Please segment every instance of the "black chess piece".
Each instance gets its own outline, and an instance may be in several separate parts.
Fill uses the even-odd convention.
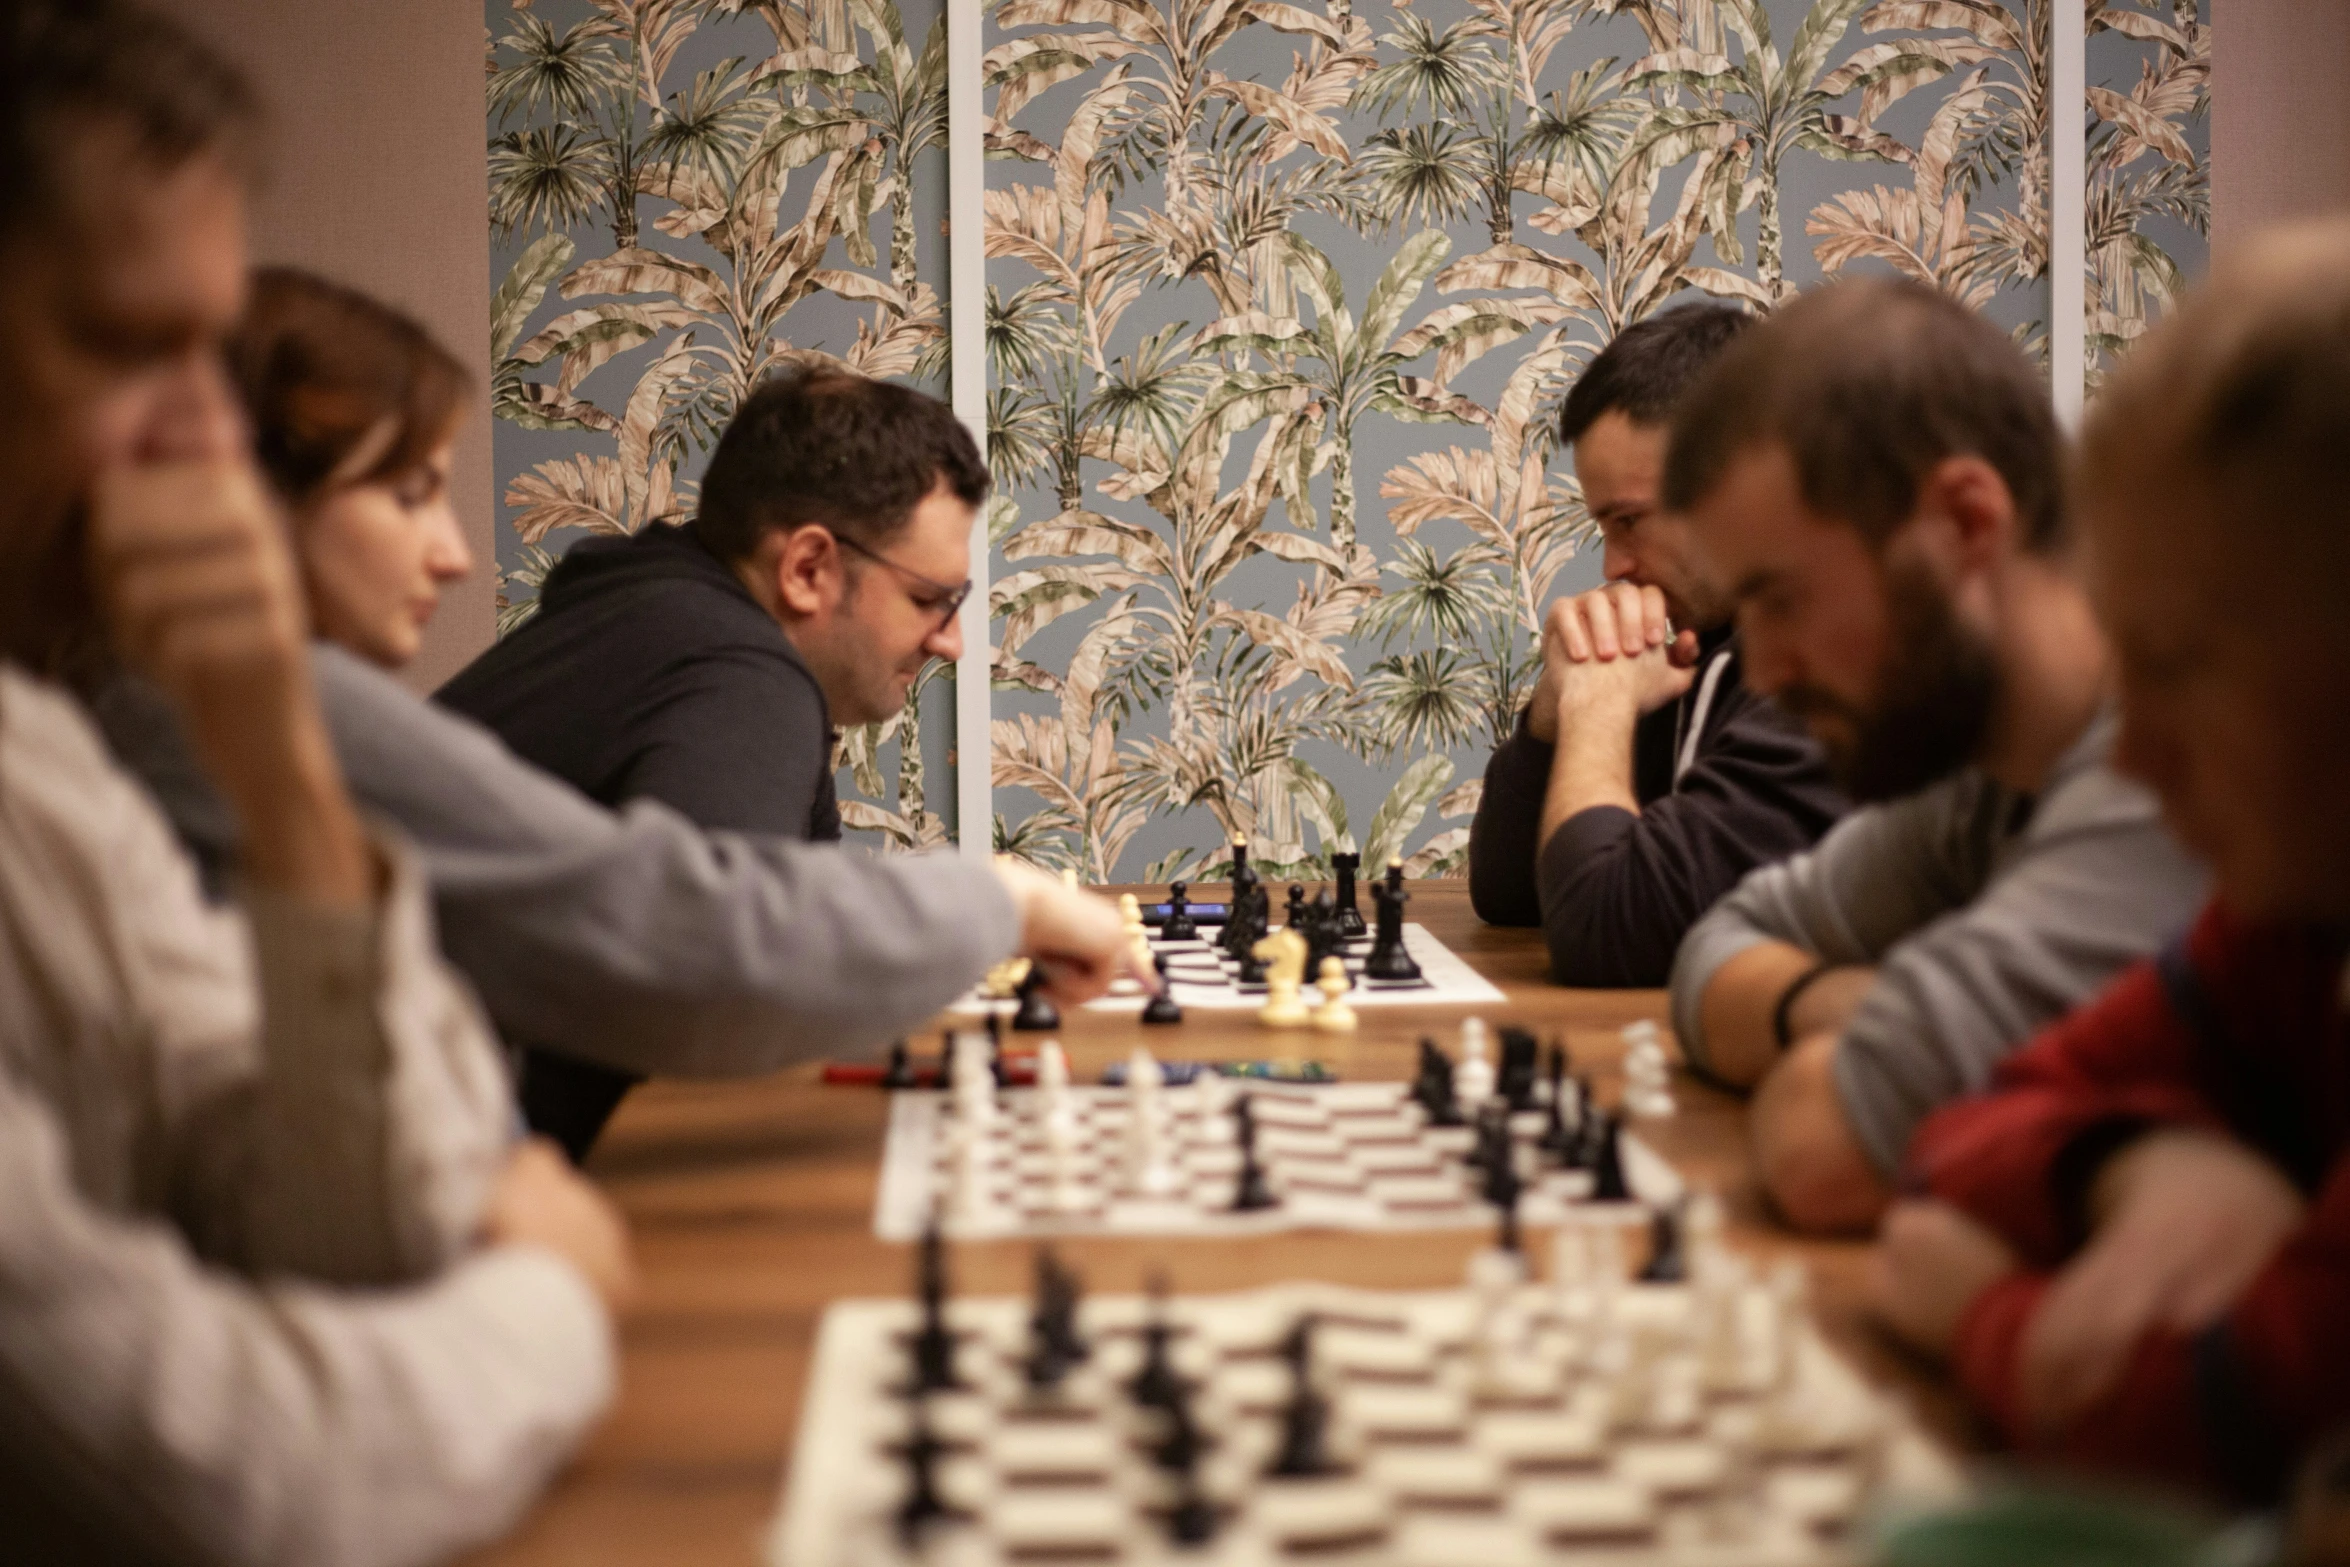
[[[1161,1468],[1175,1472],[1189,1472],[1196,1468],[1203,1446],[1202,1438],[1192,1407],[1188,1389],[1178,1386],[1173,1397],[1160,1407],[1162,1431],[1152,1450],[1153,1461]]]
[[[1258,1211],[1278,1205],[1278,1200],[1271,1190],[1256,1152],[1256,1131],[1250,1095],[1242,1094],[1234,1102],[1235,1137],[1242,1159],[1231,1210],[1237,1212]]]
[[[1254,939],[1248,932],[1249,921],[1242,916],[1245,909],[1253,913],[1254,896],[1259,888],[1259,878],[1249,863],[1246,841],[1236,840],[1232,846],[1231,892],[1222,948],[1230,957],[1241,958]]]
[[[1516,1180],[1513,1137],[1507,1106],[1495,1098],[1480,1109],[1475,1143],[1470,1161],[1480,1174],[1480,1194],[1487,1203],[1499,1204],[1506,1184]]]
[[[1005,1059],[1004,1021],[1000,1013],[991,1011],[986,1018],[988,1036],[990,1041],[988,1065],[991,1080],[998,1091],[1010,1085]],[[1057,1026],[1057,1015],[1054,1022],[1045,1026]],[[1030,973],[1036,973],[1033,964]]]
[[[1545,1126],[1537,1141],[1537,1147],[1545,1155],[1565,1164],[1571,1153],[1574,1136],[1565,1119],[1564,1108],[1566,1093],[1566,1054],[1563,1046],[1555,1043],[1550,1048],[1547,1063],[1548,1089]]]
[[[1423,1037],[1419,1042],[1419,1070],[1413,1094],[1425,1111],[1431,1125],[1449,1127],[1463,1125],[1463,1118],[1458,1104],[1454,1078],[1454,1064],[1431,1039]]]
[[[1620,1117],[1603,1113],[1598,1118],[1598,1147],[1593,1166],[1595,1180],[1591,1200],[1614,1202],[1630,1201],[1632,1196],[1622,1163]]]
[[[896,1524],[901,1544],[910,1550],[916,1547],[929,1526],[949,1513],[937,1487],[936,1466],[945,1446],[930,1428],[926,1399],[917,1396],[912,1405],[910,1430],[903,1450],[908,1472],[907,1492],[896,1513]]]
[[[1019,1005],[1012,1017],[1010,1027],[1016,1031],[1030,1032],[1055,1030],[1061,1026],[1061,1017],[1051,1000],[1043,992],[1045,975],[1041,965],[1033,964],[1016,989]]]
[[[915,1085],[916,1079],[911,1065],[907,1040],[900,1036],[890,1047],[887,1066],[880,1080],[880,1086],[886,1090],[912,1089]]]
[[[1535,1089],[1540,1047],[1536,1037],[1521,1027],[1506,1025],[1499,1030],[1500,1055],[1496,1081],[1497,1093],[1513,1113],[1536,1109]]]
[[[1140,1021],[1147,1025],[1168,1025],[1181,1023],[1184,1019],[1183,1009],[1172,995],[1168,958],[1164,952],[1154,953],[1154,966],[1159,982],[1159,990],[1147,999],[1140,1015]]]
[[[1345,940],[1332,895],[1326,889],[1316,896],[1307,915],[1304,932],[1308,942],[1306,979],[1309,984],[1319,977],[1324,961],[1332,957],[1344,958]]]
[[[1306,896],[1303,884],[1293,883],[1289,886],[1285,922],[1287,928],[1300,929],[1306,920]]]
[[[911,1344],[912,1367],[911,1388],[916,1395],[958,1387],[954,1336],[944,1317],[948,1282],[943,1238],[935,1217],[925,1229],[918,1251],[917,1288],[923,1318]]]
[[[1189,912],[1187,882],[1177,881],[1169,885],[1169,913],[1160,930],[1162,940],[1169,942],[1186,942],[1198,939],[1198,929]]]
[[[1202,1546],[1214,1538],[1218,1522],[1215,1509],[1200,1489],[1195,1468],[1180,1478],[1176,1499],[1169,1516],[1168,1527],[1171,1540],[1179,1546]]]
[[[1175,1477],[1175,1498],[1167,1522],[1170,1538],[1179,1545],[1201,1545],[1213,1537],[1217,1521],[1213,1507],[1201,1490],[1198,1477],[1199,1464],[1205,1444],[1187,1394],[1176,1399],[1164,1411],[1165,1430],[1152,1454],[1157,1464]]]
[[[1518,1210],[1525,1186],[1516,1169],[1512,1145],[1505,1125],[1499,1144],[1496,1164],[1488,1175],[1487,1198],[1495,1206],[1497,1223],[1496,1246],[1507,1252],[1518,1255],[1523,1249]]]
[[[1359,909],[1357,893],[1357,878],[1361,861],[1360,853],[1336,852],[1331,857],[1336,887],[1335,900],[1342,933],[1348,940],[1366,935],[1367,927]]]
[[[1387,981],[1408,981],[1421,979],[1421,970],[1405,949],[1403,930],[1404,910],[1409,895],[1403,890],[1403,874],[1400,861],[1391,861],[1383,882],[1374,884],[1373,897],[1376,908],[1376,929],[1374,943],[1365,961],[1363,972],[1366,978]]]
[[[1185,1391],[1180,1377],[1174,1370],[1169,1352],[1172,1332],[1165,1314],[1165,1285],[1162,1278],[1154,1278],[1151,1284],[1152,1309],[1143,1329],[1145,1354],[1142,1366],[1128,1384],[1129,1395],[1137,1405],[1147,1409],[1165,1409],[1182,1398]]]
[[[1245,902],[1236,899],[1233,911],[1239,945],[1233,954],[1236,961],[1235,983],[1244,987],[1262,987],[1266,981],[1266,964],[1255,952],[1257,942],[1269,933],[1264,922],[1267,917],[1258,909],[1258,899],[1268,896],[1259,889]]]
[[[1327,1474],[1335,1467],[1328,1450],[1329,1405],[1327,1399],[1312,1386],[1311,1349],[1315,1320],[1310,1312],[1300,1317],[1285,1341],[1282,1353],[1291,1370],[1292,1394],[1282,1413],[1282,1437],[1276,1456],[1266,1472],[1269,1477],[1302,1478]]]
[[[1051,1247],[1039,1247],[1035,1260],[1035,1300],[1031,1318],[1032,1346],[1025,1372],[1030,1386],[1042,1390],[1058,1386],[1070,1368],[1090,1357],[1090,1346],[1076,1329],[1076,1311],[1080,1291],[1074,1274],[1060,1264]]]
[[[1687,1279],[1687,1262],[1683,1237],[1682,1208],[1677,1204],[1656,1207],[1651,1214],[1651,1255],[1637,1277],[1642,1283],[1681,1283]]]

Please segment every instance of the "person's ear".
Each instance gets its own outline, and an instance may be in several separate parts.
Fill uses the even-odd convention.
[[[1977,455],[1967,454],[1945,457],[1928,471],[1921,485],[1920,519],[1931,523],[1929,548],[1945,557],[1944,564],[1954,575],[1986,569],[2013,551],[2019,524],[2014,498],[2004,478],[1992,464]]]
[[[843,589],[845,569],[836,539],[821,525],[806,525],[780,535],[775,552],[775,579],[779,601],[787,612],[805,617],[823,614],[838,604]]]

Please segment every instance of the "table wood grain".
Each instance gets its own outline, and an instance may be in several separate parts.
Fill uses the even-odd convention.
[[[472,1559],[477,1567],[753,1567],[785,1475],[816,1324],[838,1296],[903,1294],[910,1284],[911,1247],[877,1241],[870,1228],[887,1104],[878,1090],[822,1086],[814,1064],[752,1081],[652,1084],[630,1097],[589,1165],[629,1218],[641,1273],[641,1296],[622,1328],[622,1389],[611,1415],[514,1536]],[[1872,1380],[1896,1390],[1928,1427],[1958,1447],[1978,1440],[1949,1387],[1873,1329],[1862,1308],[1868,1249],[1860,1243],[1796,1239],[1772,1223],[1747,1173],[1740,1103],[1676,1072],[1679,1115],[1639,1130],[1689,1178],[1724,1199],[1730,1244],[1764,1261],[1792,1254],[1809,1267],[1822,1330]],[[1365,1286],[1437,1288],[1458,1283],[1465,1257],[1487,1237],[1469,1230],[1391,1234],[1292,1232],[1239,1239],[1075,1238],[1060,1245],[1092,1290],[1131,1291],[1162,1267],[1178,1291],[1231,1290],[1301,1276]],[[1163,1059],[1313,1058],[1351,1079],[1405,1079],[1421,1034],[1453,1047],[1462,1008],[1364,1009],[1353,1037],[1265,1031],[1247,1013],[1195,1014],[1182,1027],[1145,1030],[1131,1018],[1069,1011],[1060,1037],[1084,1077],[1144,1041]],[[1488,1019],[1564,1036],[1577,1063],[1593,1067],[1602,1100],[1613,1099],[1621,1026],[1644,1018],[1669,1028],[1664,993],[1576,991],[1549,986],[1539,933],[1486,927],[1471,913],[1464,882],[1415,882],[1409,913],[1504,991],[1508,1002],[1482,1010]],[[1031,1253],[1024,1241],[954,1247],[956,1288],[970,1292],[1025,1292]],[[936,1048],[936,1024],[917,1048]]]

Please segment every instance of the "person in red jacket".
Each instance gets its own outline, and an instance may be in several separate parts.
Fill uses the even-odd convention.
[[[1949,1105],[1923,1124],[1909,1151],[1909,1190],[1881,1231],[1879,1310],[1895,1332],[1950,1359],[1959,1380],[2013,1443],[2052,1458],[2256,1498],[2273,1495],[2303,1451],[2350,1415],[2350,970],[2350,533],[2350,223],[2263,235],[2141,343],[2100,393],[2083,433],[2079,483],[2091,582],[2115,649],[2124,716],[2117,761],[2159,793],[2171,829],[2213,867],[2215,899],[2186,934],[2003,1064],[1984,1093]]]

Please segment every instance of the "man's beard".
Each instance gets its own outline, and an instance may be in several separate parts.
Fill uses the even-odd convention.
[[[1823,740],[1830,767],[1847,793],[1858,802],[1880,802],[1911,794],[1953,774],[1973,760],[1983,744],[2000,692],[2001,674],[1994,653],[1984,638],[1959,623],[1947,598],[1921,567],[1889,564],[1886,574],[1891,651],[1869,708],[1863,710],[1813,686],[1792,687],[1778,696],[1781,705],[1801,718],[1827,712],[1842,717],[1852,736],[1846,742]]]

